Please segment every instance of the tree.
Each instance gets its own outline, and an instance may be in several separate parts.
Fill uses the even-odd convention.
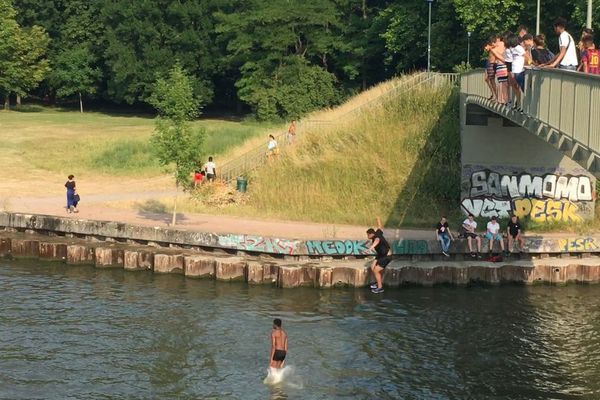
[[[22,29],[16,21],[16,12],[9,0],[0,0],[0,91],[5,95],[5,109],[9,108],[9,100],[11,92],[23,97],[31,90],[36,87],[49,71],[48,59],[45,57],[49,39],[43,28],[36,26]]]
[[[153,93],[148,100],[159,112],[155,124],[155,131],[151,139],[152,146],[158,158],[160,164],[166,167],[173,166],[173,172],[177,188],[182,187],[186,189],[190,187],[190,174],[198,164],[202,146],[204,131],[193,131],[189,122],[199,115],[199,100],[195,98],[192,80],[182,66],[177,62],[169,72],[167,78],[160,78],[156,81]],[[176,198],[171,225],[176,225]]]
[[[95,93],[97,89],[97,83],[101,76],[101,72],[98,68],[94,66],[95,62],[94,57],[90,50],[84,45],[80,45],[72,48],[68,48],[58,54],[54,61],[53,69],[49,77],[49,81],[52,87],[56,88],[56,92],[59,97],[68,97],[77,94],[79,99],[80,110],[83,114],[83,104],[82,95],[91,95]]]

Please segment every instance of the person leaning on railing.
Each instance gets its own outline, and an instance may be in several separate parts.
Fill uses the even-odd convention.
[[[576,45],[571,35],[567,31],[567,21],[563,18],[558,18],[554,24],[555,31],[559,36],[559,46],[560,50],[559,54],[554,57],[554,59],[547,63],[540,65],[542,67],[557,68],[573,71],[577,71],[578,63]]]

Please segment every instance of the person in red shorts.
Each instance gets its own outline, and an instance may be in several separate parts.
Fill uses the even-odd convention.
[[[203,171],[196,170],[194,176],[194,187],[197,187],[201,185],[205,177],[205,172]]]
[[[596,74],[600,74],[600,52],[595,46],[593,36],[585,36],[582,41],[585,48],[585,50],[582,54],[583,70],[585,73]]]

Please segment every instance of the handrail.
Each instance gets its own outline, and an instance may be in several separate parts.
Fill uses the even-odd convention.
[[[322,119],[313,119],[309,117],[307,120],[299,121],[297,129],[297,135],[309,129],[313,129],[322,126],[329,126],[337,123],[347,118],[348,115],[353,114],[380,102],[381,100],[395,95],[401,91],[410,91],[429,82],[436,84],[440,81],[455,84],[460,81],[460,75],[451,73],[433,73],[419,72],[402,80],[396,85],[376,97],[345,112],[331,119],[326,120]],[[220,179],[227,184],[233,182],[236,178],[249,172],[261,166],[267,159],[265,145],[261,144],[238,157],[221,166]],[[274,136],[278,143],[279,148],[285,147],[289,145],[286,132]]]

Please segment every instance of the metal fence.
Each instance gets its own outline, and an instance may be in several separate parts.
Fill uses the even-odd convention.
[[[526,70],[525,89],[523,99],[523,109],[526,116],[542,122],[549,127],[559,132],[595,153],[600,153],[600,76],[555,69],[543,69],[535,68]],[[467,95],[488,98],[491,93],[484,81],[484,70],[475,70],[464,75],[461,80],[461,92]]]
[[[459,74],[443,73],[432,73],[420,72],[401,80],[387,91],[376,97],[345,112],[331,119],[316,119],[308,118],[297,123],[297,137],[309,131],[318,131],[335,125],[346,119],[352,114],[363,111],[379,103],[383,100],[399,95],[400,93],[410,91],[425,85],[439,85],[449,83],[455,85],[461,80]],[[226,163],[221,166],[219,176],[221,180],[228,184],[240,177],[245,175],[267,162],[267,147],[263,144],[252,149],[240,156]],[[278,143],[279,149],[284,148],[290,145],[287,132],[273,135]]]

